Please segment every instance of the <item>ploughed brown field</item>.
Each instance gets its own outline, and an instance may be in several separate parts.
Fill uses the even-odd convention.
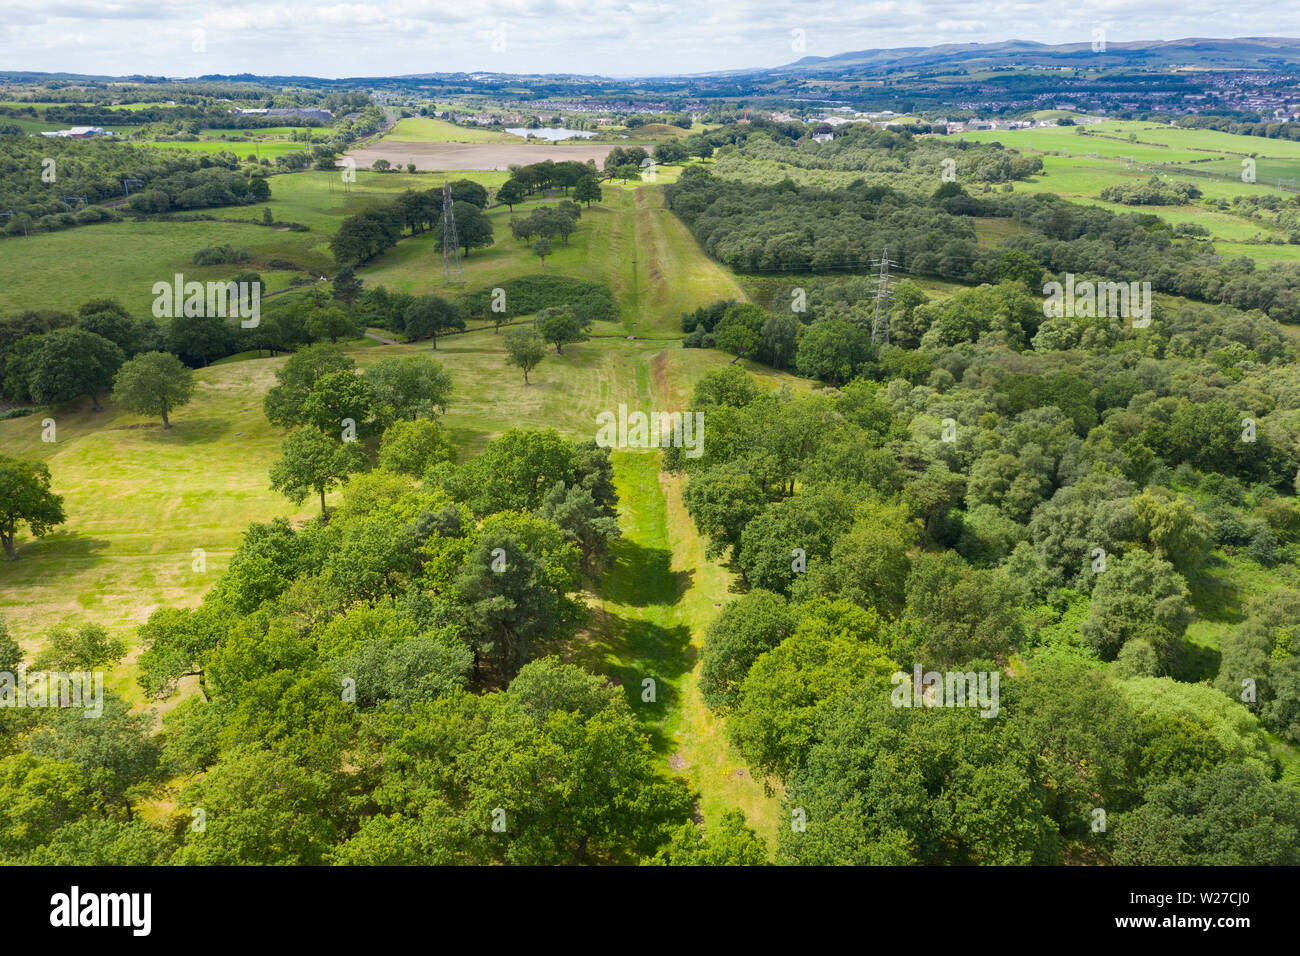
[[[612,149],[611,145],[569,144],[543,145],[539,144],[451,143],[433,143],[383,141],[346,154],[355,160],[359,168],[368,168],[378,159],[385,159],[395,166],[404,166],[412,162],[421,170],[507,170],[510,164],[528,165],[550,159],[556,162],[576,160],[584,163],[590,159],[600,164]]]

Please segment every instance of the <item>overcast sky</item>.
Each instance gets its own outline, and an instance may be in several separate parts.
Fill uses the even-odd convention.
[[[393,75],[439,71],[558,72],[628,76],[781,65],[805,55],[821,56],[862,49],[1019,39],[1051,43],[1088,42],[1095,28],[1104,28],[1109,42],[1205,36],[1300,36],[1300,4],[1227,3],[1222,0],[1050,0],[1041,3],[1010,0],[867,0],[720,0],[714,3],[679,0],[391,0],[357,3],[191,0],[0,0],[0,69],[181,76],[219,73],[304,74],[328,77]]]

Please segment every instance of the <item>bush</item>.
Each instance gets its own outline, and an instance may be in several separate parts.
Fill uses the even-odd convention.
[[[246,250],[233,248],[229,243],[217,246],[205,248],[196,252],[192,259],[192,264],[200,266],[242,263],[250,260],[250,255]]]
[[[570,307],[583,325],[590,321],[616,321],[619,317],[619,308],[611,290],[603,284],[563,276],[535,275],[508,280],[495,287],[504,290],[505,315],[509,317],[532,314],[546,308]],[[492,318],[503,313],[493,313],[491,309],[494,299],[493,287],[469,292],[458,300],[462,313],[468,317]]]

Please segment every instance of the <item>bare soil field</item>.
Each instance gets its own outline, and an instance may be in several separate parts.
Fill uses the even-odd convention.
[[[612,148],[609,144],[599,145],[557,144],[553,145],[478,143],[431,143],[383,141],[348,153],[360,168],[368,168],[377,159],[386,159],[396,167],[414,163],[419,170],[507,170],[510,164],[528,165],[549,159],[558,162],[574,160],[585,163],[589,158],[601,164]]]

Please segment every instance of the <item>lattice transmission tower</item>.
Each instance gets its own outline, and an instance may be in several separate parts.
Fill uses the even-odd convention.
[[[890,340],[889,313],[889,302],[892,295],[889,270],[897,267],[898,263],[889,259],[887,246],[879,259],[872,259],[871,266],[878,270],[875,280],[875,306],[872,327],[872,344],[882,342],[888,345]]]
[[[454,216],[453,203],[448,182],[444,182],[443,197],[443,236],[444,280],[452,285],[464,281],[464,273],[460,257],[458,239]]]

